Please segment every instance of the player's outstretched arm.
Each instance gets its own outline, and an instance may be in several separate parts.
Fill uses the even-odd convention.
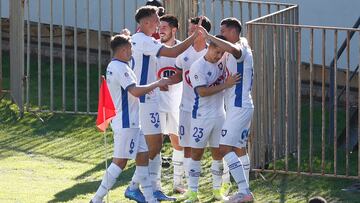
[[[238,83],[240,83],[239,82],[241,78],[240,74],[232,74],[234,75],[230,75],[226,80],[225,83],[215,86],[208,87],[202,86],[196,87],[195,89],[199,95],[199,96],[204,97],[210,96],[220,92],[227,88],[229,88]]]
[[[167,88],[168,84],[170,83],[169,79],[167,79],[163,78],[159,80],[149,84],[145,85],[137,85],[135,84],[127,88],[130,93],[131,94],[136,97],[139,97],[148,93],[152,91],[156,88],[158,87],[161,88]]]
[[[193,44],[194,41],[197,36],[197,33],[195,33],[193,34],[181,43],[176,45],[172,47],[164,46],[160,49],[159,56],[171,57],[174,58],[181,54],[183,52],[189,47]]]
[[[202,27],[199,27],[200,31],[204,36],[205,39],[212,42],[222,49],[226,52],[230,53],[231,54],[237,59],[238,59],[241,57],[242,53],[241,49],[233,44],[227,41],[216,37],[210,34]]]

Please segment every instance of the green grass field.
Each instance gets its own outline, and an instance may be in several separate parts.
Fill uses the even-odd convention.
[[[95,116],[39,113],[39,116],[45,120],[43,124],[34,114],[26,112],[22,119],[18,118],[18,111],[15,105],[11,103],[7,95],[0,103],[0,202],[38,203],[43,202],[88,202],[100,183],[105,167],[104,161],[105,155],[103,135],[95,130]],[[356,182],[355,180],[332,178],[285,175],[264,174],[266,181],[256,175],[252,174],[251,179],[251,186],[256,198],[256,202],[305,202],[310,198],[317,195],[321,195],[331,202],[360,202],[360,193],[341,192],[341,189],[347,187]],[[114,188],[110,193],[110,202],[131,202],[123,198],[123,194],[135,168],[131,161],[127,169],[121,174]],[[314,115],[314,171],[320,171],[321,152],[319,148],[321,139],[321,109],[315,108]],[[208,169],[211,163],[208,153],[203,160],[203,171],[200,184],[200,196],[201,202],[213,202],[211,198],[211,179]],[[303,140],[302,151],[302,166],[306,172],[308,160],[308,113],[309,109],[308,105],[303,105],[302,114],[302,136]],[[171,195],[171,169],[163,168],[163,189]],[[8,88],[9,68],[8,56],[4,55],[3,62],[4,86]],[[333,169],[331,164],[333,151],[332,147],[326,147],[326,172],[331,173]],[[350,175],[355,175],[357,170],[356,163],[356,152],[350,155]],[[31,103],[36,108],[36,90],[37,84],[35,78],[31,84]],[[342,149],[338,149],[339,156],[338,171],[344,174],[344,153]],[[339,109],[338,124],[339,133],[344,127],[344,112]],[[108,132],[107,137],[109,141],[108,150],[108,159],[110,163],[112,151],[112,133]],[[80,65],[79,84],[84,84],[84,68]],[[170,156],[171,150],[167,141],[163,151],[164,156]],[[296,169],[296,159],[290,158],[289,167],[292,171]],[[34,61],[31,66],[32,75],[36,75],[37,66]],[[277,169],[283,168],[284,160],[278,160]],[[48,93],[48,85],[44,81],[44,98]],[[61,107],[61,100],[55,99],[55,108]],[[85,102],[79,102],[79,109],[84,110]],[[97,99],[91,104],[91,108],[96,107]],[[92,98],[96,98],[97,91],[92,92]],[[69,82],[67,88],[72,89],[73,83]],[[96,80],[96,74],[91,74],[92,79]],[[49,78],[44,69],[44,77]],[[69,93],[67,97],[71,98],[73,93]],[[59,88],[60,83],[56,83],[55,87]],[[48,99],[43,103],[48,106]],[[69,109],[73,108],[72,104],[69,104]],[[54,67],[61,67],[57,63]]]

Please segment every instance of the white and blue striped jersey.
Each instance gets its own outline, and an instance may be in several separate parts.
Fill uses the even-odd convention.
[[[232,87],[225,90],[225,102],[226,108],[238,107],[247,108],[254,108],[253,102],[251,94],[253,79],[253,58],[251,49],[246,39],[241,37],[241,40],[235,45],[241,48],[242,56],[237,60],[232,54],[226,53],[226,65],[228,74],[241,73],[241,78],[240,82]]]
[[[134,61],[134,71],[138,81],[138,85],[145,85],[157,81],[157,75],[156,71],[157,67],[157,59],[160,49],[164,46],[160,42],[149,36],[148,36],[141,32],[138,32],[133,35],[131,39],[132,45],[132,54]],[[158,95],[158,90],[155,90],[145,95],[140,97],[140,103],[153,103],[158,102],[157,93]]]
[[[111,123],[111,127],[115,130],[126,128],[139,128],[139,98],[135,97],[128,92],[128,88],[136,83],[136,77],[134,73],[129,66],[127,62],[125,62],[115,59],[114,59],[107,65],[106,75],[106,79],[109,90],[116,109],[117,114],[114,118]]]
[[[207,49],[204,49],[198,52],[192,47],[194,46],[191,46],[176,58],[176,68],[182,70],[183,86],[182,99],[181,97],[180,109],[187,112],[191,112],[192,110],[193,103],[193,99],[195,96],[194,92],[193,87],[190,80],[189,75],[190,68],[193,63],[200,58],[202,58],[206,53]]]
[[[203,86],[208,87],[219,85],[223,83],[225,79],[226,75],[225,63],[221,60],[216,63],[211,63],[205,60],[202,56],[200,59],[194,62],[190,69],[190,79],[194,89],[195,97],[193,103],[192,118],[196,119],[199,118],[215,118],[225,116],[224,103],[224,91],[215,94],[210,96],[202,97],[197,93],[196,88]]]
[[[171,85],[168,87],[168,91],[160,91],[158,92],[159,96],[159,106],[158,104],[159,111],[166,112],[178,112],[179,110],[180,103],[181,99],[182,87],[182,83],[178,83],[178,84]],[[157,77],[158,79],[168,77],[166,78],[173,76],[176,72],[175,64],[176,62],[176,58],[174,58],[161,56],[158,58],[157,69]],[[177,40],[176,44],[182,43],[181,42]]]

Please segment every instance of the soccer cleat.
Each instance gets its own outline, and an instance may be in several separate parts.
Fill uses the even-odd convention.
[[[223,201],[225,198],[223,194],[221,193],[221,189],[213,189],[213,195],[214,199],[218,200],[219,201]]]
[[[231,188],[231,186],[232,186],[230,182],[228,183],[223,183],[221,187],[220,191],[223,196],[228,196],[230,192]]]
[[[192,191],[188,191],[190,192],[187,192],[188,198],[183,202],[186,203],[194,203],[199,201],[198,197],[197,196],[197,192]]]
[[[249,202],[253,202],[254,198],[252,193],[248,193],[246,194],[238,192],[239,193],[236,193],[228,198],[227,197],[224,201],[224,203],[236,203]]]
[[[186,189],[184,185],[180,184],[176,185],[174,185],[173,188],[173,192],[176,193],[184,194],[186,191]]]
[[[143,194],[139,188],[132,190],[131,191],[130,187],[127,187],[127,188],[125,192],[125,197],[131,200],[133,200],[137,202],[138,203],[146,203],[145,198]]]
[[[153,191],[153,196],[159,201],[176,201],[176,198],[175,197],[171,197],[164,194],[162,191],[158,190],[154,192]]]

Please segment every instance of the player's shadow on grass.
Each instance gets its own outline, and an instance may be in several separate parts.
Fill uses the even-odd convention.
[[[61,202],[65,202],[73,200],[75,198],[80,195],[91,194],[95,194],[95,193],[101,182],[101,180],[97,180],[99,181],[95,181],[80,183],[75,185],[56,194],[54,199],[49,201],[49,203]],[[134,165],[128,166],[121,174],[118,178],[115,184],[112,189],[112,190],[118,187],[126,185],[129,183],[135,170],[135,166]],[[84,177],[84,174],[90,173],[94,172],[98,170],[102,170],[105,172],[103,162],[92,169],[84,173],[76,178],[78,181],[78,178],[83,177]]]

